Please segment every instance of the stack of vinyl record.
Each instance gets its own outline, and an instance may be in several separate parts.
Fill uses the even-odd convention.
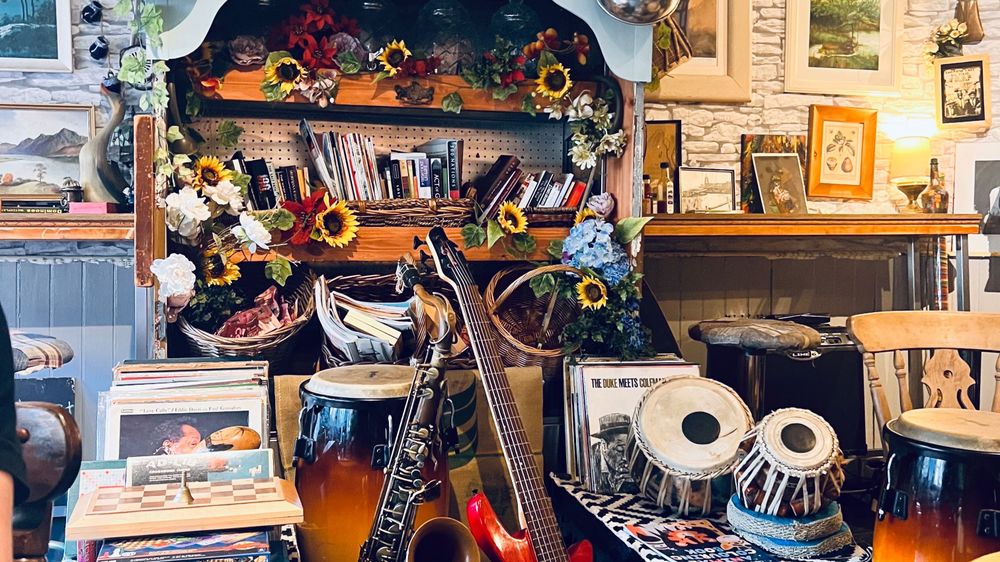
[[[728,520],[736,533],[745,540],[767,551],[779,556],[797,559],[807,559],[816,558],[839,550],[853,543],[853,536],[848,526],[844,523],[839,503],[831,502],[818,512],[800,517],[781,517],[763,514],[746,507],[737,495],[733,495],[728,504],[727,511]]]

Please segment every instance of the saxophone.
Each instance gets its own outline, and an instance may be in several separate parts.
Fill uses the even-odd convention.
[[[430,519],[414,532],[414,522],[418,506],[440,495],[441,482],[437,480],[424,481],[421,470],[429,459],[434,459],[430,451],[440,443],[441,433],[438,424],[446,392],[445,379],[446,363],[451,351],[455,313],[447,299],[423,290],[415,265],[402,259],[397,269],[398,284],[411,286],[422,311],[421,317],[430,325],[430,359],[417,367],[401,420],[402,424],[394,440],[384,481],[369,537],[361,547],[359,562],[475,562],[479,560],[479,552],[471,533],[458,521],[445,517]]]

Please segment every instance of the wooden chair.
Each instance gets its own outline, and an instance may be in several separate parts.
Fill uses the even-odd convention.
[[[1000,352],[1000,314],[969,312],[931,311],[894,311],[862,314],[849,317],[847,326],[848,331],[863,353],[863,359],[877,418],[881,428],[893,418],[875,361],[875,353],[892,351],[902,412],[914,408],[909,391],[908,371],[904,355],[905,350],[935,350],[934,354],[924,365],[921,381],[928,392],[928,400],[921,407],[976,409],[968,395],[970,387],[975,384],[970,367],[959,355],[958,350],[970,350]],[[1000,413],[1000,357],[995,365],[997,386],[992,401],[992,411]]]

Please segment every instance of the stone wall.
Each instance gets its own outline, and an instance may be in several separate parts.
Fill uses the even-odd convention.
[[[682,120],[684,165],[733,168],[739,174],[740,135],[744,133],[807,134],[809,105],[817,104],[870,107],[878,110],[879,127],[874,196],[871,202],[811,201],[810,208],[813,212],[891,212],[906,199],[888,184],[888,165],[893,139],[914,134],[933,134],[932,151],[939,158],[949,191],[954,177],[954,147],[956,142],[990,141],[1000,139],[1000,129],[978,133],[960,131],[934,132],[934,70],[923,60],[922,45],[934,27],[952,18],[956,0],[898,0],[907,4],[902,41],[903,78],[901,95],[897,97],[852,97],[784,94],[785,0],[753,0],[754,18],[752,33],[753,65],[752,102],[740,105],[647,103],[648,118]],[[1000,9],[994,1],[980,1],[981,14],[987,37],[981,44],[965,47],[965,54],[987,53],[1000,56]],[[991,79],[994,102],[994,122],[1000,110],[999,56],[994,56]]]

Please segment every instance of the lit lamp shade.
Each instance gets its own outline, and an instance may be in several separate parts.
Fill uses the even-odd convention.
[[[894,143],[890,163],[890,178],[893,183],[902,184],[929,183],[929,164],[931,157],[930,139],[926,137],[905,137],[899,139]]]

